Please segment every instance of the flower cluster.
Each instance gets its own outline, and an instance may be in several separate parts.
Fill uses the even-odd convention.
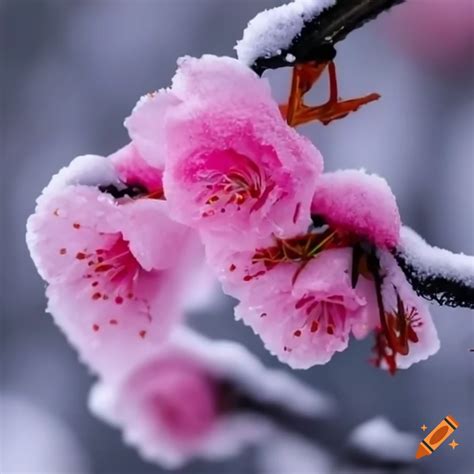
[[[437,350],[438,342],[426,306],[416,297],[391,254],[399,241],[400,218],[395,199],[384,179],[353,169],[323,174],[323,157],[309,141],[287,125],[271,95],[269,84],[235,59],[210,56],[182,59],[171,88],[143,96],[125,123],[132,142],[109,157],[81,156],[54,177],[39,199],[35,214],[28,221],[27,243],[40,273],[48,283],[49,310],[88,363],[99,370],[121,357],[131,362],[122,349],[125,344],[148,346],[164,340],[182,313],[182,302],[194,269],[205,263],[200,247],[204,244],[208,264],[213,268],[225,291],[239,300],[235,313],[261,337],[269,350],[296,369],[327,362],[335,352],[346,348],[351,334],[358,338],[376,332],[376,362],[392,371],[427,357]]]
[[[351,333],[358,339],[375,332],[375,363],[393,371],[427,357],[438,350],[438,340],[425,304],[416,296],[391,255],[399,240],[400,217],[394,196],[382,178],[355,169],[324,174],[321,154],[310,142],[286,124],[271,96],[268,83],[235,60],[205,56],[200,59],[185,58],[181,63],[171,89],[143,98],[127,122],[144,143],[155,143],[147,160],[157,166],[165,155],[164,188],[173,218],[198,231],[206,250],[207,258],[226,292],[239,300],[235,316],[253,328],[271,352],[294,368],[304,368],[327,362],[335,352],[346,349]]]
[[[190,288],[202,284],[199,270],[208,264],[226,292],[238,300],[235,316],[251,327],[272,353],[295,369],[327,363],[335,353],[347,348],[351,334],[358,339],[375,334],[375,363],[393,372],[436,353],[439,343],[428,310],[409,285],[391,253],[400,240],[400,218],[395,199],[384,179],[355,169],[323,174],[323,158],[313,144],[287,124],[271,95],[269,84],[237,60],[212,56],[182,59],[171,88],[143,96],[125,122],[131,142],[108,157],[90,155],[78,157],[54,176],[37,201],[37,206],[27,225],[27,243],[39,273],[47,283],[48,310],[87,365],[101,378],[90,399],[94,412],[122,428],[128,441],[140,447],[145,456],[167,465],[177,465],[194,456],[214,457],[235,451],[265,434],[267,423],[241,417],[241,408],[264,402],[286,406],[296,397],[302,413],[313,414],[315,395],[290,378],[264,370],[245,350],[204,340],[183,330],[184,305]]]

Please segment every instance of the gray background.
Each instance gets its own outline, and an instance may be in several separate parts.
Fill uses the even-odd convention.
[[[29,257],[24,243],[25,221],[34,208],[34,201],[53,173],[77,155],[87,153],[108,154],[127,142],[127,134],[121,123],[141,94],[168,85],[175,69],[176,57],[185,54],[198,56],[206,52],[229,56],[247,21],[261,9],[278,3],[268,0],[0,0],[1,66],[1,245],[2,291],[1,360],[1,391],[57,417],[80,447],[80,472],[142,474],[161,470],[140,460],[135,451],[122,445],[119,432],[95,420],[86,409],[86,395],[92,380],[49,317],[45,315],[44,287]],[[411,55],[386,33],[386,18],[355,33],[340,47],[337,60],[341,94],[347,97],[378,91],[383,99],[344,120],[325,127],[315,124],[302,128],[324,154],[327,170],[361,166],[385,176],[396,193],[404,222],[421,232],[431,243],[470,254],[474,253],[474,223],[473,219],[474,97],[472,93],[472,43],[469,53],[452,65],[433,65]],[[368,365],[371,340],[355,343],[328,364],[295,375],[332,394],[340,404],[342,433],[371,416],[384,415],[398,427],[421,435],[420,424],[434,425],[450,412],[462,423],[455,438],[461,445],[453,452],[447,448],[416,465],[423,473],[473,473],[474,418],[473,355],[468,349],[474,347],[473,315],[467,311],[432,308],[442,345],[438,355],[392,377]],[[265,352],[259,340],[246,328],[234,322],[231,313],[232,302],[223,297],[204,314],[194,315],[191,322],[211,336],[241,340],[272,367],[280,365]],[[18,421],[15,429],[2,432],[2,447],[30,453],[33,427],[27,419]],[[224,464],[192,464],[183,473],[254,473],[251,455]],[[277,98],[284,99],[288,86],[288,71],[270,75]],[[61,456],[55,445],[46,443],[46,457]],[[40,467],[29,472],[49,472]]]

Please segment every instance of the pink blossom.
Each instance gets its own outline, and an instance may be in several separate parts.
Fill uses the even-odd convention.
[[[383,303],[384,317],[377,323],[376,336],[376,343],[374,347],[376,364],[393,372],[398,368],[408,368],[414,363],[424,360],[438,351],[440,345],[436,330],[426,302],[416,295],[393,256],[385,251],[381,251],[380,258],[381,276],[383,280],[381,295]],[[380,308],[374,306],[372,312],[380,312]]]
[[[322,169],[322,158],[314,146],[285,123],[271,94],[267,81],[260,78],[248,68],[234,59],[204,56],[200,59],[186,58],[182,60],[171,89],[142,99],[126,123],[130,129],[148,143],[160,140],[164,151],[142,154],[153,166],[160,162],[162,156],[167,156],[164,177],[165,192],[173,217],[183,223],[227,238],[227,245],[242,246],[274,233],[279,236],[304,231],[310,223],[309,208],[316,179]]]
[[[294,275],[298,265],[294,263],[287,263],[279,265],[265,278],[251,284],[249,291],[236,308],[236,318],[241,319],[255,331],[263,340],[267,349],[293,368],[308,368],[316,364],[325,364],[331,359],[335,352],[344,350],[347,346],[351,332],[360,337],[364,337],[373,327],[373,322],[366,310],[367,301],[363,292],[351,287],[350,273],[351,265],[351,249],[334,249],[324,251],[316,258],[311,260],[304,266],[295,281]]]
[[[273,429],[271,422],[258,413],[249,412],[242,404],[242,400],[253,400],[257,405],[267,403],[310,417],[322,415],[332,408],[330,402],[323,396],[312,390],[285,373],[267,370],[249,352],[235,343],[224,341],[213,342],[184,329],[179,329],[166,344],[157,348],[146,361],[114,378],[105,377],[92,391],[90,401],[92,411],[100,417],[122,429],[126,440],[136,447],[145,458],[167,467],[177,467],[194,458],[220,459],[236,454],[246,446],[257,443],[266,438]]]
[[[27,242],[38,271],[48,284],[48,310],[70,341],[78,350],[83,360],[100,373],[111,365],[129,364],[147,350],[148,342],[163,340],[181,315],[180,305],[181,293],[186,283],[185,263],[195,265],[200,254],[200,245],[193,231],[169,219],[167,202],[149,197],[159,189],[147,189],[144,184],[159,181],[146,172],[141,182],[126,183],[120,180],[119,172],[124,177],[124,167],[120,165],[114,175],[116,160],[99,157],[88,156],[78,158],[54,177],[38,199],[35,213],[29,218],[27,226]]]
[[[399,241],[401,222],[396,200],[387,183],[384,179],[376,175],[370,175],[361,170],[343,170],[324,174],[318,179],[311,209],[312,213],[323,217],[326,222],[333,227],[353,234],[359,238],[363,238],[380,247],[394,247]]]

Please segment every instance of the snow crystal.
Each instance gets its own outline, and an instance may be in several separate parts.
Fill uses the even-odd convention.
[[[250,66],[260,57],[270,57],[281,54],[281,50],[287,49],[291,44],[293,40],[301,31],[305,23],[317,16],[325,9],[335,4],[337,0],[296,0],[291,3],[260,12],[249,23],[243,34],[243,38],[239,41],[235,47],[239,60]],[[291,62],[287,57],[287,61]]]
[[[396,429],[385,419],[381,417],[376,417],[356,427],[350,435],[348,443],[351,449],[358,452],[363,455],[383,461],[388,462],[409,462],[413,461],[418,442],[416,437],[412,434],[401,432]]]
[[[438,276],[449,280],[460,281],[464,283],[468,286],[474,286],[474,256],[470,256],[462,254],[455,254],[447,250],[437,247],[429,245],[425,240],[409,227],[403,226],[401,230],[400,238],[400,242],[398,250],[408,264],[412,266],[420,277],[429,276],[434,277]]]

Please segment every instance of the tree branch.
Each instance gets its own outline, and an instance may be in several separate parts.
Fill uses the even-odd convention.
[[[441,305],[474,309],[474,257],[461,254],[455,254],[447,250],[431,246],[412,230],[403,226],[401,236],[401,243],[394,253],[396,259],[408,280],[418,295],[426,299],[435,301]]]
[[[376,18],[379,14],[395,5],[402,3],[406,0],[337,0],[335,5],[324,10],[316,17],[307,22],[299,34],[294,37],[289,47],[280,51],[271,57],[258,57],[251,68],[260,75],[267,69],[273,69],[291,66],[295,63],[302,63],[312,60],[323,62],[332,60],[336,53],[334,45],[346,38],[349,33],[361,27],[367,22]],[[294,56],[295,60],[292,64],[286,59],[288,54]]]

